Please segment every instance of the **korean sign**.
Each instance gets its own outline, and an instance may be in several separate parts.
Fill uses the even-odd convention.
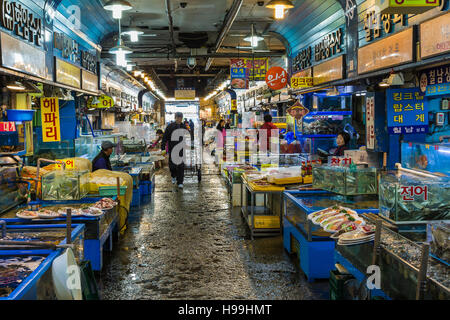
[[[0,17],[2,26],[8,30],[13,32],[17,35],[31,43],[33,43],[37,46],[42,46],[43,34],[43,23],[41,18],[34,15],[32,11],[28,9],[22,4],[12,1],[0,0]]]
[[[420,30],[421,58],[423,59],[450,51],[450,28],[449,30],[450,13],[447,13],[436,18],[423,23],[420,26]]]
[[[436,67],[422,71],[420,77],[420,89],[422,93],[426,93],[427,96],[431,95],[435,95],[446,94],[446,91],[448,91],[448,84],[450,84],[450,65],[446,65],[442,66]]]
[[[415,14],[418,14],[439,6],[439,0],[378,0],[379,6],[382,14],[389,13]]]
[[[41,98],[41,110],[42,128],[42,132],[43,142],[56,142],[61,141],[60,128],[59,105],[58,98],[54,97],[50,98]]]
[[[98,102],[97,104],[94,104],[94,99],[93,97],[89,98],[88,103],[87,101],[88,107],[89,108],[110,108],[114,106],[114,100],[110,97],[106,95],[102,95],[97,98]]]
[[[57,169],[62,169],[62,167],[61,163],[65,163],[65,169],[73,169],[75,168],[74,161],[73,159],[67,159],[65,160],[57,160],[55,161],[59,162],[56,166]]]
[[[402,64],[408,62],[412,62],[414,57],[413,52],[413,28],[409,28],[405,30],[388,37],[365,46],[358,49],[358,74],[361,74],[380,69]]]
[[[408,89],[387,89],[387,105],[388,127],[389,134],[407,134],[428,133],[428,113],[426,101],[418,88]]]
[[[293,76],[291,79],[291,88],[293,89],[297,89],[311,87],[313,86],[313,78],[311,77],[299,77]]]
[[[233,67],[235,68],[231,68],[231,87],[234,89],[248,89],[247,71],[245,67],[238,67],[240,68]]]
[[[268,68],[268,58],[258,58],[252,59],[231,59],[230,64],[230,68],[246,68],[246,78],[250,80],[259,81],[264,81]]]
[[[266,82],[269,87],[273,90],[280,90],[286,87],[288,83],[288,76],[287,71],[280,67],[272,67],[267,73],[265,79]]]
[[[366,141],[367,149],[374,149],[375,147],[375,97],[371,96],[373,97],[366,97]]]
[[[14,122],[0,122],[0,132],[14,132],[16,131],[16,127]]]

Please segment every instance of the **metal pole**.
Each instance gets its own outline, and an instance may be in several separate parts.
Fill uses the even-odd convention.
[[[372,265],[376,265],[379,252],[380,241],[381,237],[382,221],[383,220],[379,219],[376,222],[376,227],[374,244],[372,261]]]
[[[422,246],[422,250],[421,261],[420,267],[418,275],[416,291],[416,300],[422,300],[424,297],[424,293],[426,289],[427,278],[427,274],[429,255],[429,249],[430,245],[428,243],[424,243]]]
[[[72,213],[72,209],[68,208],[67,211],[66,228],[66,244],[71,244],[72,239],[71,238],[71,223]]]
[[[117,201],[120,206],[120,177],[117,177]]]

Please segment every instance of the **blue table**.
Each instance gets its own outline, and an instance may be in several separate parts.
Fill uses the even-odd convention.
[[[44,256],[45,258],[37,268],[28,276],[21,283],[9,296],[0,298],[0,300],[36,300],[40,281],[45,276],[51,276],[47,273],[51,272],[51,267],[53,262],[58,256],[64,252],[63,248],[53,250],[46,249],[20,250],[14,249],[8,250],[0,250],[0,258],[8,258],[34,256]],[[47,225],[8,225],[7,230],[35,229],[38,231],[48,229],[65,229],[67,225],[57,225],[53,224]],[[85,227],[81,224],[72,224],[71,242],[75,243],[79,241],[82,243]],[[60,244],[65,244],[68,242],[64,239]]]
[[[103,264],[103,250],[112,251],[113,247],[113,240],[118,239],[120,230],[119,221],[119,211],[117,207],[105,212],[105,214],[100,217],[72,217],[72,222],[76,224],[84,224],[85,226],[84,254],[85,260],[90,260],[93,271],[101,271]],[[10,218],[0,219],[5,221],[9,224],[22,224],[26,223],[31,224],[63,224],[67,221],[65,217],[51,219],[27,220],[16,218]],[[85,198],[78,201],[48,201],[40,202],[38,203],[44,206],[51,206],[60,205],[64,206],[90,203],[94,203],[102,198]]]

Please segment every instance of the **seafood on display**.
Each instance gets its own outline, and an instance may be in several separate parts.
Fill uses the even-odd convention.
[[[341,230],[350,231],[356,230],[360,226],[366,225],[363,219],[359,217],[357,213],[351,209],[339,206],[334,206],[311,214],[307,217],[315,224],[320,225],[325,231],[333,233]]]
[[[87,208],[82,208],[78,211],[81,215],[86,216],[100,216],[104,214],[104,213],[102,210],[95,207],[85,207]]]
[[[63,216],[67,216],[67,210],[70,209],[71,211],[71,215],[74,216],[81,216],[82,214],[79,209],[72,208],[68,207],[64,207],[59,209],[58,208],[58,213]]]
[[[43,209],[43,208],[39,210],[38,213],[39,218],[46,219],[51,219],[56,218],[61,216],[62,215],[58,212],[52,211],[53,210]]]
[[[18,212],[17,211],[16,215],[18,218],[27,219],[35,219],[39,218],[38,212],[37,211],[23,210]]]
[[[104,198],[95,203],[94,207],[98,209],[105,210],[109,210],[115,207],[118,203],[113,200],[109,198]]]

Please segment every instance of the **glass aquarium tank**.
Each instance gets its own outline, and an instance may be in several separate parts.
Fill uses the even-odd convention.
[[[424,170],[435,173],[441,173],[444,175],[450,175],[450,143],[433,144],[435,145],[407,142],[403,142],[401,145],[402,167],[417,170]]]
[[[332,166],[318,166],[313,168],[313,187],[344,195],[353,195],[376,194],[378,193],[377,173],[377,168],[356,168],[354,169],[346,167]]]
[[[344,129],[347,124],[351,124],[352,116],[352,111],[336,111],[334,112],[311,112],[307,115],[303,117],[302,122],[302,135],[336,135]]]
[[[380,179],[379,195],[380,209],[380,214],[389,219],[396,222],[407,221],[417,221],[446,220],[450,219],[450,178],[446,177],[428,177],[407,173],[400,173],[396,171],[390,171],[383,174]]]
[[[56,170],[43,175],[41,179],[42,191],[41,199],[46,201],[77,200],[84,198],[88,194],[89,188],[89,171],[67,170]]]

